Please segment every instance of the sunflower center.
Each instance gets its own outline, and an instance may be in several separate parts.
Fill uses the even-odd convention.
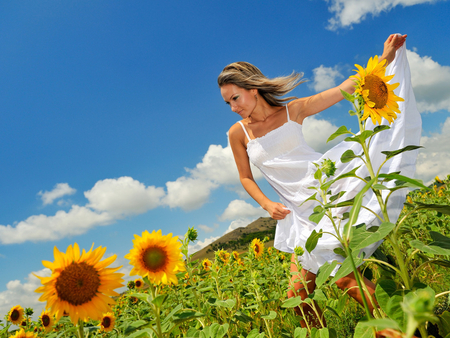
[[[43,326],[45,327],[49,326],[50,322],[50,317],[47,315],[43,315],[41,318]]]
[[[140,286],[141,288],[141,282],[140,281],[136,281],[135,284],[135,286],[139,288]]]
[[[259,253],[260,251],[259,245],[255,245],[254,250],[256,253]]]
[[[107,316],[105,316],[102,320],[102,326],[105,328],[109,328],[111,324],[111,318]]]
[[[11,312],[10,316],[12,320],[12,321],[16,321],[18,320],[20,316],[20,312],[16,309],[15,309]]]
[[[55,286],[58,296],[62,300],[67,302],[72,305],[78,306],[90,301],[96,294],[100,285],[100,279],[97,270],[91,265],[84,262],[72,263],[62,271],[56,281]]]
[[[158,271],[163,269],[166,265],[167,258],[167,254],[166,251],[159,247],[150,247],[145,250],[145,251],[142,256],[144,264],[149,271]]]
[[[365,83],[362,88],[365,90],[369,90],[368,98],[376,105],[372,108],[379,109],[383,108],[386,104],[388,100],[388,89],[386,83],[379,77],[375,75],[367,75],[365,78]]]

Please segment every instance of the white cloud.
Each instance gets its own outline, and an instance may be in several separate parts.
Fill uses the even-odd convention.
[[[24,283],[18,280],[9,281],[6,285],[6,290],[1,292],[0,293],[0,314],[7,314],[13,306],[20,305],[24,308],[28,307],[33,308],[34,312],[33,318],[36,318],[40,315],[46,303],[41,302],[38,300],[41,294],[35,293],[35,290],[42,285],[39,279],[33,275],[33,273],[42,277],[47,277],[51,275],[51,271],[46,268],[29,274]]]
[[[318,119],[313,116],[310,116],[305,119],[303,123],[303,133],[306,143],[316,151],[322,153],[330,149],[335,145],[341,141],[342,141],[345,136],[341,136],[326,144],[326,142],[330,135],[334,133],[338,128],[338,127],[326,120]]]
[[[172,208],[179,207],[186,211],[196,209],[202,206],[208,199],[212,190],[218,187],[218,184],[208,180],[200,179],[195,179],[183,176],[179,178],[175,181],[166,183],[167,189],[167,195],[163,200],[163,202]]]
[[[336,80],[344,78],[344,77],[339,71],[337,66],[333,67],[326,67],[322,65],[313,70],[313,82],[309,86],[313,88],[316,92],[320,92],[331,88],[336,86]]]
[[[57,212],[54,216],[38,215],[34,215],[25,220],[20,222],[14,227],[10,225],[0,225],[0,243],[5,244],[22,243],[28,241],[41,241],[56,240],[67,237],[82,234],[86,232],[91,228],[101,225],[107,225],[113,222],[114,218],[109,214],[105,212],[99,213],[95,212],[88,208],[73,205],[70,211],[66,212],[61,210]]]
[[[92,189],[83,193],[90,202],[86,205],[98,211],[105,211],[112,215],[119,217],[134,214],[140,214],[157,207],[161,204],[161,199],[165,194],[163,188],[157,188],[153,186],[146,186],[142,183],[130,177],[121,177],[117,179],[106,179],[97,182]]]
[[[423,180],[426,183],[431,183],[436,176],[443,178],[450,174],[450,117],[448,117],[442,126],[441,132],[433,134],[429,137],[425,136],[421,138],[421,145],[426,148],[421,149],[418,156],[416,172],[416,177]]]
[[[201,225],[203,224],[197,226],[197,227],[207,233],[213,232],[215,229],[215,227],[209,227],[206,225]]]
[[[0,244],[22,243],[28,241],[43,241],[56,240],[85,233],[93,227],[110,224],[126,216],[141,214],[160,206],[178,207],[184,210],[191,210],[199,208],[207,202],[212,191],[222,185],[229,189],[241,191],[238,174],[229,144],[225,148],[219,145],[211,145],[200,163],[194,169],[187,169],[187,175],[166,183],[166,192],[163,187],[148,186],[130,177],[124,177],[100,180],[90,190],[83,192],[88,201],[85,206],[73,205],[68,212],[60,210],[54,216],[42,215],[34,215],[14,225],[0,225]],[[55,200],[74,191],[67,183],[60,183],[50,192],[40,192],[43,198],[44,203],[51,203]],[[263,176],[257,168],[254,172],[255,179],[259,179]],[[64,201],[60,206],[67,206],[68,201]]]
[[[424,56],[422,57],[414,51],[407,50],[407,54],[410,65],[411,73],[411,78],[419,112],[435,112],[439,110],[445,110],[450,111],[450,66],[441,65],[433,60],[430,56]]]
[[[233,220],[239,218],[248,218],[269,217],[268,213],[260,207],[256,207],[242,200],[232,200],[229,204],[219,219],[222,221],[229,220]]]
[[[201,241],[197,241],[197,242],[193,244],[189,244],[188,249],[188,251],[189,255],[194,253],[202,249],[216,240],[220,238],[220,236],[216,236],[218,237],[212,237],[204,239],[206,240]]]
[[[395,7],[399,5],[406,7],[419,4],[436,2],[436,0],[325,0],[330,3],[329,11],[335,14],[329,21],[328,29],[335,30],[341,27],[348,27],[355,23],[359,23],[366,18],[368,14],[372,14],[372,16],[377,16],[382,12],[386,12],[391,10]]]
[[[43,192],[41,191],[37,194],[40,195],[44,206],[53,203],[55,199],[61,198],[62,197],[66,195],[71,195],[75,194],[76,190],[76,189],[71,188],[68,183],[59,183],[57,184],[56,184],[53,190]]]
[[[225,232],[224,234],[226,234],[238,228],[245,227],[257,219],[258,218],[240,218],[231,222],[228,228]],[[266,214],[265,216],[267,216]]]

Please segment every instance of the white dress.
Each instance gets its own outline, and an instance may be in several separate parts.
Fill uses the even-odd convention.
[[[336,162],[337,169],[335,177],[349,171],[362,164],[362,160],[356,159],[345,164],[340,161],[341,154],[351,148],[355,154],[362,154],[361,146],[355,142],[342,142],[323,154],[317,152],[307,145],[302,134],[302,125],[289,119],[289,112],[286,123],[274,130],[259,138],[251,139],[242,123],[241,124],[248,139],[247,152],[250,160],[261,172],[280,197],[281,201],[291,212],[283,220],[279,220],[277,225],[274,244],[275,248],[291,254],[297,246],[304,248],[306,241],[313,230],[322,230],[334,233],[334,229],[326,216],[317,224],[309,220],[309,216],[313,213],[313,209],[317,202],[309,201],[300,206],[315,191],[307,188],[319,183],[313,178],[316,168],[313,164],[328,158]],[[399,102],[400,113],[389,130],[382,131],[374,136],[370,148],[371,160],[376,171],[385,158],[381,151],[391,151],[400,149],[408,145],[419,145],[421,130],[421,118],[416,106],[410,79],[410,72],[406,54],[405,44],[396,52],[396,57],[385,74],[396,74],[391,83],[400,83],[394,93],[403,98],[405,102]],[[315,273],[327,260],[330,264],[333,260],[343,261],[343,257],[332,251],[341,244],[333,236],[325,234],[318,242],[317,247],[310,253],[306,252],[300,259],[303,268]],[[398,172],[402,175],[410,177],[414,175],[418,150],[404,152],[390,159],[383,167],[381,172],[386,173]],[[359,179],[351,178],[337,181],[332,187],[332,195],[345,190],[346,194],[338,201],[345,201],[355,196],[364,185]],[[390,196],[388,209],[391,222],[395,223],[402,208],[407,193],[406,189],[400,189]],[[381,224],[377,218],[367,210],[361,209],[360,216],[355,224],[365,223],[368,227]],[[380,214],[380,208],[374,194],[369,190],[363,200],[363,205]],[[378,242],[364,249],[365,257],[369,257],[382,242]],[[360,177],[370,176],[363,164],[356,173]],[[349,211],[350,207],[338,209],[340,215]],[[373,125],[369,126],[370,122],[366,129],[372,129]],[[384,119],[382,124],[389,124]],[[391,186],[395,183],[390,181]]]

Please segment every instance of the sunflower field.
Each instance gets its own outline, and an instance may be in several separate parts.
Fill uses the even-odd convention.
[[[47,301],[47,308],[36,321],[31,320],[32,309],[24,309],[19,305],[13,307],[0,324],[0,337],[48,337],[215,337],[308,337],[355,337],[355,327],[366,318],[361,305],[328,281],[317,281],[319,286],[310,296],[323,310],[327,328],[308,333],[306,328],[300,328],[300,318],[293,309],[301,304],[299,297],[288,298],[287,293],[290,289],[289,281],[292,277],[290,255],[265,246],[265,238],[255,238],[250,244],[247,252],[217,250],[213,260],[192,261],[187,250],[188,244],[196,239],[196,231],[190,228],[182,240],[171,235],[163,236],[160,231],[135,236],[134,245],[127,256],[139,276],[127,284],[128,290],[120,295],[113,290],[123,285],[122,275],[107,267],[116,257],[101,260],[105,247],[81,252],[76,244],[63,253],[55,248],[55,262],[42,262],[54,272],[52,277],[41,278],[43,286],[36,291],[42,294],[41,300]],[[429,286],[437,297],[432,309],[434,318],[428,318],[427,331],[432,337],[447,337],[450,333],[450,280],[448,255],[440,264],[422,266],[423,262],[419,259],[411,261],[408,270],[415,275],[416,282]],[[449,215],[424,209],[413,213],[408,219],[401,243],[402,251],[407,258],[415,249],[409,244],[417,238],[431,242],[430,231],[448,236]],[[429,204],[450,205],[450,176],[443,180],[437,178],[429,190],[415,190],[409,193],[402,215],[407,214],[414,205]],[[368,260],[361,271],[377,284],[389,281],[400,282],[388,266]],[[374,255],[395,264],[395,253],[385,242]],[[68,291],[81,283],[83,287],[73,294]],[[402,307],[396,307],[397,316],[406,314]],[[435,255],[427,254],[428,258],[436,259]],[[385,337],[403,337],[394,335]]]

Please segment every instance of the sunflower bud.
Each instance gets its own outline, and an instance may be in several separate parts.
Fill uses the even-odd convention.
[[[294,250],[295,254],[299,257],[303,255],[304,253],[304,249],[302,247],[298,246],[294,248]]]
[[[322,172],[326,174],[327,177],[330,177],[334,175],[336,170],[335,162],[334,162],[329,159],[325,159],[321,164],[321,168]]]
[[[197,230],[192,227],[193,228],[189,228],[187,232],[187,236],[189,240],[189,241],[194,242],[196,240],[197,240],[198,235]]]

